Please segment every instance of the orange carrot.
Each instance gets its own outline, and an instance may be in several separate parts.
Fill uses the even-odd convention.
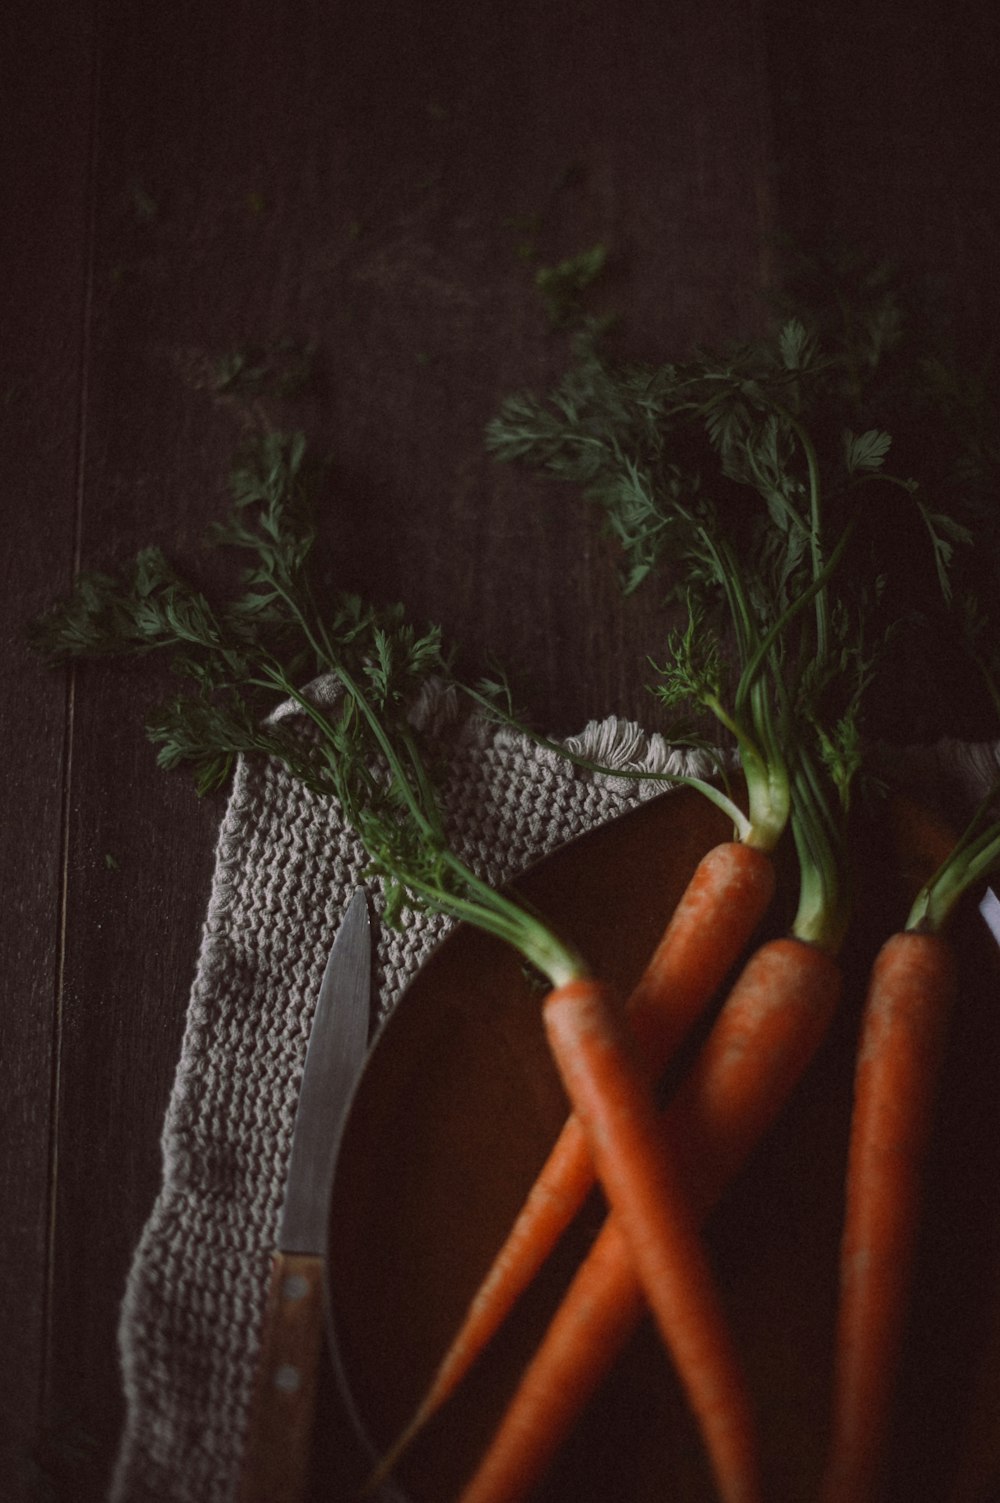
[[[932,1121],[936,1081],[944,1048],[946,1025],[957,985],[954,953],[948,940],[939,934],[903,931],[888,939],[875,961],[865,1006],[856,1072],[848,1159],[835,1358],[832,1431],[822,1493],[823,1503],[871,1503],[876,1496],[891,1413],[894,1384],[904,1330],[920,1210],[922,1169]]]
[[[586,1133],[599,1180],[618,1222],[646,1300],[687,1395],[707,1449],[721,1498],[727,1503],[758,1503],[761,1496],[755,1422],[749,1397],[721,1299],[673,1155],[662,1134],[652,1092],[624,1022],[606,987],[580,978],[550,992],[542,1005],[547,1037],[571,1103]]]
[[[712,848],[700,861],[627,1004],[627,1013],[647,1067],[653,1077],[664,1069],[748,943],[774,897],[775,875],[771,858],[762,848],[740,841],[726,841]],[[570,1115],[508,1236],[472,1300],[457,1335],[441,1361],[411,1421],[381,1461],[368,1486],[384,1480],[418,1432],[451,1395],[538,1272],[556,1242],[581,1207],[595,1180],[593,1161],[579,1121]]]
[[[775,887],[774,865],[770,855],[760,848],[736,840],[717,844],[699,862],[649,962],[627,1001],[629,1022],[647,1068],[654,1077],[661,1073],[748,944],[772,901]]]
[[[537,1351],[522,1374],[516,1390],[489,1445],[460,1496],[459,1503],[523,1503],[543,1481],[566,1437],[647,1309],[627,1245],[615,1217],[608,1218],[554,1316]]]
[[[831,953],[795,939],[781,939],[762,946],[751,958],[733,988],[693,1066],[662,1117],[661,1133],[674,1148],[676,1164],[697,1217],[702,1220],[771,1126],[824,1038],[840,994],[840,970]],[[462,1495],[461,1503],[500,1503],[527,1498],[544,1477],[566,1436],[645,1312],[645,1303],[627,1244],[615,1215],[610,1215],[584,1260],[521,1382],[488,1449]]]

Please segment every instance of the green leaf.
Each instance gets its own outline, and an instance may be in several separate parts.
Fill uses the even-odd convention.
[[[810,339],[804,324],[798,319],[792,319],[781,327],[779,335],[779,349],[784,366],[789,370],[798,370],[807,364],[810,351]]]
[[[535,285],[544,303],[551,324],[555,327],[566,326],[580,311],[581,298],[586,291],[601,275],[607,263],[607,248],[599,243],[553,266],[539,268],[535,275]]]
[[[933,508],[919,496],[915,495],[918,511],[926,527],[931,541],[936,572],[944,601],[951,602],[953,590],[950,572],[953,561],[956,543],[971,547],[973,537],[969,529],[947,514]]]
[[[844,435],[844,449],[848,472],[853,475],[859,472],[872,472],[881,468],[892,442],[890,434],[877,430],[869,430],[857,436],[848,430]]]

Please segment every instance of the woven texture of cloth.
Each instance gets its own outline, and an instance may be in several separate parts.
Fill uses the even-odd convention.
[[[366,857],[330,802],[317,798],[272,763],[240,763],[220,829],[213,882],[176,1077],[162,1136],[163,1184],[137,1249],[125,1294],[119,1336],[127,1414],[111,1491],[112,1503],[229,1503],[237,1483],[269,1269],[283,1196],[294,1115],[317,991],[344,906],[365,875]],[[466,861],[495,885],[503,882],[541,856],[663,790],[660,784],[582,772],[551,751],[477,719],[458,721],[433,703],[422,710],[423,721],[446,764],[442,801],[454,846]],[[441,917],[409,914],[397,930],[378,924],[375,974],[381,1020],[390,1012],[411,976],[450,925]],[[592,724],[571,746],[606,766],[673,772],[706,772],[707,766],[618,720]],[[376,915],[381,893],[367,883]]]
[[[365,872],[366,857],[330,802],[312,795],[279,768],[267,763],[240,763],[221,826],[212,885],[177,1073],[162,1136],[163,1185],[134,1256],[119,1328],[126,1416],[109,1503],[230,1503],[237,1485],[270,1262],[283,1195],[295,1108],[318,987],[343,909]],[[442,801],[455,849],[479,873],[499,885],[543,855],[663,790],[660,783],[579,771],[556,753],[478,719],[460,720],[431,694],[418,717],[445,764]],[[960,813],[997,774],[996,748],[949,744],[887,759],[896,782],[918,794],[933,788],[946,812]],[[567,745],[595,762],[625,771],[706,773],[709,760],[678,752],[630,723],[612,719],[591,725]],[[450,925],[443,918],[409,914],[396,930],[377,924],[376,984],[381,1021],[391,1011],[408,981]],[[367,883],[376,915],[381,893]]]

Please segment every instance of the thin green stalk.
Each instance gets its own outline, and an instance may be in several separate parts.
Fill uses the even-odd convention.
[[[705,527],[699,527],[699,535],[711,558],[716,575],[725,593],[730,617],[736,636],[736,649],[739,662],[745,662],[750,654],[751,643],[756,633],[754,618],[743,584],[742,574],[731,549],[727,544],[713,537]]]
[[[791,931],[795,937],[833,954],[839,951],[848,927],[850,900],[845,879],[843,813],[832,809],[818,772],[809,755],[803,749],[797,757],[792,776],[792,799],[791,824],[799,862],[800,880],[799,900]]]
[[[809,480],[810,548],[814,582],[823,574],[822,517],[822,499],[818,458],[809,433],[798,419],[783,409],[778,408],[780,413],[790,425],[798,438],[805,456]],[[820,590],[815,596],[817,643],[817,658],[825,660],[829,650],[828,603],[824,592]]]
[[[328,665],[332,667],[338,658],[329,642],[325,627],[318,612],[314,612],[314,619],[320,623],[320,630],[325,646],[325,651],[316,637],[309,618],[289,590],[271,572],[269,579],[275,590],[289,608],[315,657],[317,669]]]
[[[761,680],[765,657],[753,644],[760,640],[755,613],[750,603],[743,576],[730,547],[701,531],[726,594],[730,617],[736,633],[738,659],[744,663],[734,698],[734,712],[730,713],[715,693],[703,696],[703,704],[735,738],[748,791],[750,824],[741,837],[747,844],[772,851],[786,828],[789,811],[788,773],[778,737],[774,731],[770,700]],[[772,651],[779,631],[768,632],[768,648]],[[790,620],[795,611],[785,613]]]
[[[336,667],[332,671],[341,679],[353,702],[363,713],[405,798],[409,813],[446,867],[469,896],[463,896],[401,867],[398,875],[403,885],[439,910],[475,925],[510,944],[556,986],[586,973],[585,964],[573,948],[551,933],[542,921],[479,878],[446,844],[431,786],[414,740],[407,732],[403,738],[413,776],[417,778],[422,797],[418,798],[411,787],[409,774],[359,686],[347,671]],[[327,740],[331,732],[326,716],[276,670],[273,682],[298,705]],[[330,761],[336,775],[335,757]],[[357,821],[360,811],[351,811]]]
[[[402,763],[392,743],[364,695],[345,668],[335,665],[330,670],[342,683],[347,690],[353,703],[362,713],[391,771],[396,775],[408,812],[417,824],[425,838],[434,841],[438,839],[440,826],[436,811],[429,813],[414,792]],[[299,690],[284,676],[280,669],[273,669],[269,684],[288,696],[310,719],[324,736],[329,740],[330,728],[325,715]]]
[[[767,851],[773,851],[786,827],[789,809],[789,795],[787,775],[783,760],[774,754],[763,750],[741,721],[729,712],[716,696],[706,696],[704,703],[721,725],[731,733],[736,741],[740,762],[747,788],[749,819],[741,839],[748,845]]]
[[[766,659],[770,654],[779,638],[798,614],[826,587],[839,564],[844,551],[856,525],[853,517],[845,527],[829,558],[817,577],[771,625],[760,639],[746,663],[736,693],[737,705],[746,686],[756,680]]]
[[[979,828],[987,812],[994,803],[1000,788],[996,783],[982,799],[966,829],[950,854],[919,892],[908,915],[905,928],[917,932],[940,933],[965,894],[1000,865],[1000,820],[993,819],[983,830]]]
[[[506,712],[487,696],[467,687],[463,692],[490,715],[526,737],[539,747],[553,752],[573,765],[592,774],[640,781],[661,782],[670,787],[684,787],[696,790],[730,819],[741,840],[747,839],[751,831],[751,822],[747,815],[734,800],[715,784],[699,777],[644,769],[630,769],[603,764],[574,752],[563,742],[549,738],[520,721],[513,713]]]
[[[753,686],[750,697],[752,701],[751,723],[757,728],[760,745],[759,786],[753,786],[751,793],[751,819],[763,839],[765,849],[774,849],[785,830],[790,816],[791,796],[789,773],[781,736],[774,726],[774,708],[765,684],[759,679]]]
[[[477,897],[470,899],[435,889],[417,877],[407,884],[456,918],[462,919],[507,942],[556,987],[588,975],[587,966],[575,948],[555,934],[544,921],[534,916],[527,908],[507,899],[502,893],[483,882],[450,851],[442,852],[447,865]]]

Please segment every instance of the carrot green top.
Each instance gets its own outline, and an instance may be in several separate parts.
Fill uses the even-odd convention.
[[[913,903],[905,925],[906,930],[929,933],[941,933],[957,905],[968,891],[1000,867],[1000,823],[996,811],[997,796],[1000,792],[1000,783],[996,783],[984,796],[963,834],[945,860],[922,888]]]
[[[657,365],[613,361],[592,329],[580,337],[573,365],[550,392],[509,397],[487,429],[487,444],[500,459],[528,463],[572,485],[599,513],[622,549],[627,592],[652,579],[686,608],[687,625],[671,635],[651,686],[665,706],[690,718],[665,732],[673,739],[692,738],[706,710],[735,744],[747,783],[748,806],[739,837],[770,850],[790,824],[802,866],[802,904],[795,924],[811,941],[835,948],[846,922],[845,829],[855,783],[864,770],[866,739],[900,713],[896,644],[932,636],[961,651],[963,612],[955,610],[955,576],[969,574],[973,536],[995,525],[984,424],[973,421],[974,396],[907,331],[901,303],[886,279],[868,274],[851,293],[838,286],[796,301],[775,329],[748,342]],[[910,702],[926,710],[929,700],[926,678],[909,686]],[[900,476],[888,467],[899,438],[911,470]]]
[[[162,767],[191,766],[200,793],[220,785],[238,754],[276,757],[310,788],[336,798],[369,854],[372,874],[385,880],[390,921],[406,902],[463,919],[508,942],[556,986],[585,972],[582,958],[539,918],[478,877],[449,847],[431,777],[410,714],[415,695],[429,676],[448,678],[449,668],[437,630],[417,633],[398,608],[375,611],[353,596],[339,595],[322,611],[313,579],[313,480],[301,437],[266,433],[232,476],[233,503],[229,516],[212,529],[211,542],[236,550],[246,564],[236,593],[211,598],[177,573],[159,549],[147,548],[121,574],[84,574],[68,597],[33,625],[32,639],[51,663],[89,656],[167,652],[184,688],[151,716],[148,727]],[[330,674],[340,689],[333,705],[320,705],[301,685]],[[296,702],[312,731],[304,735],[300,724],[269,713],[288,700]]]

